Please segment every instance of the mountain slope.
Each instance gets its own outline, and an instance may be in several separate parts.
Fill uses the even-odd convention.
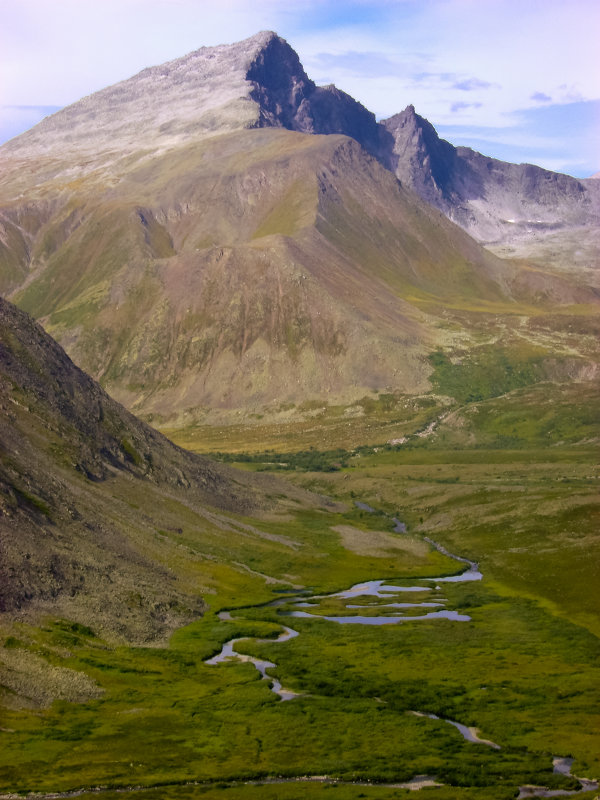
[[[286,508],[286,497],[311,507],[316,500],[274,480],[244,474],[181,450],[117,404],[98,385],[76,367],[57,344],[23,312],[0,299],[0,612],[13,619],[37,620],[45,614],[61,615],[102,630],[105,635],[136,641],[153,640],[204,612],[206,594],[215,591],[211,563],[239,557],[240,541],[253,541],[258,554],[265,543],[274,548],[283,546],[264,539],[257,529],[239,528],[230,513],[261,514],[267,509]]]
[[[169,149],[209,137],[247,128],[280,127],[307,133],[343,133],[354,137],[370,152],[379,153],[381,136],[386,137],[370,111],[334,86],[318,87],[308,78],[294,50],[273,32],[262,32],[239,43],[202,48],[174,61],[146,69],[133,77],[95,93],[54,114],[1,148],[2,174],[0,188],[3,196],[12,196],[24,188],[31,190],[30,176],[22,174],[25,166],[34,168],[40,193],[45,195],[44,188],[67,189],[83,176],[96,174],[108,177],[112,182],[133,163],[150,161]]]
[[[279,127],[311,134],[341,133],[352,137],[403,181],[483,244],[493,246],[502,255],[536,257],[563,267],[569,255],[583,268],[598,257],[597,223],[600,216],[600,185],[591,179],[581,180],[526,164],[511,164],[441,140],[432,125],[411,107],[378,124],[373,114],[335,86],[316,86],[306,73],[295,51],[273,32],[264,31],[239,43],[200,49],[173,61],[143,70],[140,74],[85,98],[46,119],[0,149],[0,190],[7,198],[32,187],[28,173],[33,161],[40,191],[50,178],[64,189],[91,173],[112,179],[135,163],[149,161],[162,152],[200,139],[246,128]],[[569,234],[576,231],[580,247]]]
[[[580,249],[584,238],[593,248],[598,246],[598,222],[600,218],[600,185],[590,179],[579,180],[567,175],[552,172],[530,164],[513,164],[487,157],[467,147],[455,147],[439,137],[431,124],[416,113],[412,105],[381,123],[394,139],[390,165],[400,180],[462,227],[479,242],[494,246],[500,254],[542,257],[545,240],[558,243],[570,232],[577,231]],[[576,260],[584,265],[590,260],[587,252]],[[546,258],[546,262],[561,263],[560,254],[558,258]]]
[[[0,289],[43,323],[76,361],[132,410],[175,425],[215,408],[235,413],[260,413],[315,400],[347,405],[376,390],[417,393],[429,390],[430,355],[435,349],[479,340],[491,314],[507,315],[506,327],[546,308],[597,304],[598,294],[581,280],[553,274],[538,265],[506,263],[490,254],[391,173],[391,148],[399,129],[378,125],[373,115],[334,87],[316,87],[305,73],[293,49],[273,33],[263,33],[238,44],[203,49],[161,67],[154,67],[69,107],[0,149]],[[416,190],[435,203],[435,186],[453,186],[446,162],[459,157],[429,129],[421,154],[435,146],[439,152]],[[407,149],[395,166],[418,164]]]
[[[349,138],[300,135],[279,129],[239,132],[171,152],[124,176],[117,189],[74,194],[35,235],[32,264],[25,288],[15,295],[19,305],[42,320],[82,367],[101,380],[114,396],[136,411],[167,416],[204,406],[231,408],[295,402],[318,395],[349,402],[377,387],[392,385],[407,391],[425,391],[428,367],[423,358],[439,339],[415,301],[468,298],[477,303],[502,302],[511,278],[498,260],[486,253],[444,217],[401,188],[391,175]]]

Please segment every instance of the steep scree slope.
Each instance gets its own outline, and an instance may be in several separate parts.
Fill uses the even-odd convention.
[[[11,618],[38,619],[48,612],[74,619],[108,635],[134,642],[155,640],[202,613],[205,593],[210,590],[210,565],[225,538],[235,559],[237,532],[228,512],[261,514],[265,509],[286,508],[286,497],[311,505],[316,499],[271,478],[247,475],[182,450],[126,411],[71,362],[62,349],[31,318],[4,300],[0,300],[0,611]],[[195,547],[181,547],[183,533]]]

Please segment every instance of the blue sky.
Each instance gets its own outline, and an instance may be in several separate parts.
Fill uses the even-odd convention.
[[[265,28],[278,31],[297,51],[309,75],[318,83],[336,83],[383,119],[412,104],[451,142],[471,146],[489,155],[512,161],[527,161],[584,178],[600,170],[600,70],[597,53],[600,3],[593,0],[304,0],[3,0],[0,34],[0,143],[25,130],[49,113],[151,65],[175,58],[202,46],[237,41]]]

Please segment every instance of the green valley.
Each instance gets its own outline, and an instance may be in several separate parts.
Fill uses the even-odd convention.
[[[410,790],[401,786],[422,774],[443,785],[420,790],[431,798],[510,798],[527,783],[574,791],[579,782],[552,772],[553,756],[574,757],[573,775],[594,777],[600,768],[597,746],[598,704],[597,449],[586,442],[592,419],[570,419],[567,389],[555,388],[552,423],[559,436],[570,426],[572,442],[541,444],[534,421],[515,450],[507,447],[501,436],[522,399],[518,393],[452,410],[432,435],[385,448],[366,444],[346,453],[347,465],[325,473],[286,469],[285,476],[308,490],[336,498],[342,504],[325,510],[289,507],[283,516],[262,515],[260,520],[228,516],[227,549],[223,551],[202,520],[172,502],[167,510],[152,509],[157,541],[173,546],[168,568],[181,575],[197,558],[208,607],[201,619],[174,632],[167,646],[125,647],[71,621],[47,616],[39,627],[24,623],[4,624],[4,669],[40,663],[37,696],[11,685],[3,714],[2,784],[20,792],[64,792],[99,785],[135,797],[316,797],[331,792],[340,797],[404,797]],[[321,619],[281,617],[281,613],[316,594],[336,592],[368,578],[423,587],[416,600],[434,600],[423,577],[460,573],[465,567],[431,548],[428,538],[480,564],[483,581],[438,583],[448,606],[471,620],[428,619],[389,625],[346,625]],[[234,661],[213,666],[204,664],[228,639],[243,636],[237,650],[275,663],[269,674],[299,696],[282,702],[251,664]],[[501,749],[466,741],[444,718],[472,726]],[[348,615],[347,601],[331,598],[314,615]],[[287,642],[258,642],[276,636],[289,623],[300,635]],[[270,453],[244,466],[267,470],[276,458]],[[528,409],[548,401],[547,387],[528,397]],[[394,533],[393,516],[406,523],[407,533]],[[86,681],[79,697],[55,686],[75,687]],[[261,537],[244,534],[247,525],[260,529]],[[437,715],[440,720],[414,716],[413,711]],[[356,598],[368,614],[369,597]],[[306,776],[326,776],[316,783],[306,782]],[[263,605],[278,598],[278,608]]]
[[[0,800],[83,798],[143,800],[295,800],[299,798],[477,800],[564,796],[598,798],[600,771],[599,302],[595,244],[600,183],[498,161],[443,141],[412,106],[385,123],[335,86],[316,87],[285,40],[264,31],[240,43],[202,49],[102,90],[64,109],[0,148],[0,667]]]

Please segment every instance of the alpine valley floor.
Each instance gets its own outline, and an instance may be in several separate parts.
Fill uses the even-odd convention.
[[[580,181],[528,165],[510,165],[443,142],[412,106],[384,123],[344,92],[312,83],[289,44],[269,31],[241,42],[197,51],[82,99],[0,149],[0,797],[147,800],[341,798],[463,800],[503,800],[564,794],[593,799],[600,776],[599,373],[598,180]]]
[[[600,778],[599,636],[597,444],[589,437],[593,404],[583,397],[578,415],[574,394],[579,388],[547,384],[447,410],[429,436],[410,436],[403,444],[374,446],[382,417],[360,435],[354,448],[340,447],[330,471],[306,471],[292,454],[262,453],[265,430],[247,435],[247,450],[239,464],[247,470],[282,470],[290,481],[338,500],[344,505],[288,510],[285,517],[266,514],[259,520],[228,514],[238,532],[242,523],[261,528],[261,542],[233,534],[229,556],[197,535],[197,522],[188,511],[179,530],[160,530],[155,535],[174,542],[174,553],[192,553],[205,559],[208,610],[200,619],[174,632],[167,646],[130,647],[102,638],[98,631],[65,619],[49,618],[39,626],[17,623],[3,626],[4,701],[0,753],[2,798],[34,793],[36,797],[171,798],[398,798],[418,788],[424,798],[483,800],[544,795],[539,787],[595,798],[597,790],[573,777]],[[457,613],[458,619],[431,617],[381,625],[355,624],[281,614],[301,608],[314,616],[339,618],[359,613],[424,616],[435,608],[373,608],[374,596],[356,590],[351,600],[336,593],[368,580],[385,580],[388,585],[421,588],[392,597],[404,603],[438,602]],[[38,667],[38,683],[47,688],[36,697],[23,686],[6,687],[6,674],[26,660]],[[242,637],[235,652],[273,663],[265,681],[252,663],[236,660],[206,664],[230,639]],[[422,579],[459,574],[469,567],[443,553],[447,551],[477,563],[482,580],[430,582]],[[475,729],[481,741],[468,741],[447,719]],[[270,688],[271,677],[296,696],[284,701]],[[514,411],[527,407],[519,431],[512,432]],[[574,758],[571,770],[555,771],[556,758]],[[277,642],[287,624],[300,634]],[[327,593],[312,607],[297,604]],[[222,455],[228,446],[225,427],[220,437]],[[414,430],[428,427],[421,416]]]

